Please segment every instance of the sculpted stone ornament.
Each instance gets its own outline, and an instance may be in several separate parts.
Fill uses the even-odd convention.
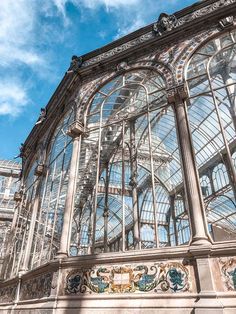
[[[38,125],[44,122],[46,118],[47,114],[46,108],[41,108],[40,110],[41,112],[38,120],[35,125]]]
[[[38,164],[36,168],[35,169],[35,174],[36,176],[40,176],[44,173],[45,167],[45,165],[43,164]]]
[[[219,24],[222,30],[223,29],[230,27],[234,25],[234,16],[230,15],[232,16],[228,16],[224,18],[219,21]]]
[[[15,192],[14,195],[14,201],[19,202],[22,200],[23,193],[20,191],[19,192]]]
[[[165,13],[161,13],[157,22],[155,24],[154,22],[153,29],[154,33],[158,34],[161,36],[163,33],[168,32],[177,27],[178,25],[178,21],[175,15],[169,15]]]
[[[128,63],[125,61],[123,61],[118,64],[117,65],[117,71],[126,70],[128,67]]]
[[[79,67],[80,69],[83,63],[82,57],[79,57],[75,55],[73,55],[72,58],[69,70],[68,69],[67,73],[78,73]]]
[[[14,159],[19,158],[23,158],[24,156],[24,150],[25,148],[23,143],[21,143],[19,148],[19,152],[20,152],[16,157],[15,155]]]

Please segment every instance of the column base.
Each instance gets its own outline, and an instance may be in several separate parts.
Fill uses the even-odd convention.
[[[59,260],[57,259],[63,259],[68,257],[68,253],[66,252],[61,252],[59,251],[55,257],[55,259]]]
[[[192,246],[204,245],[205,246],[211,246],[212,244],[210,240],[206,237],[195,237],[197,238],[193,238],[190,244]]]

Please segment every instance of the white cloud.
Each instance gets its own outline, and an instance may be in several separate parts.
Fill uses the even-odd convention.
[[[107,8],[116,8],[123,7],[121,6],[127,7],[138,4],[141,1],[139,0],[76,0],[71,0],[78,3],[80,3],[86,7],[90,8],[94,8],[98,6],[104,5]]]
[[[138,4],[141,0],[92,0],[52,0],[54,4],[57,8],[60,13],[65,17],[66,15],[66,4],[71,3],[78,7],[83,7],[91,9],[94,9],[100,6],[105,6],[107,9],[112,8],[127,7],[125,8]]]
[[[37,32],[37,21],[39,13],[39,2],[28,0],[2,0],[0,3],[0,72],[1,79],[0,84],[0,115],[6,115],[14,117],[18,116],[22,111],[24,107],[30,103],[28,92],[24,87],[22,79],[23,68],[27,67],[39,75],[40,75],[40,72],[45,73],[48,68],[48,62],[42,52],[40,52],[39,48],[37,35],[40,34],[40,28]]]
[[[140,16],[138,16],[133,19],[133,20],[131,19],[130,23],[125,22],[125,21],[122,23],[120,23],[117,33],[115,37],[115,39],[119,38],[132,32],[140,28],[146,24],[144,18]]]
[[[38,53],[33,49],[33,45],[35,40],[34,35],[35,7],[31,1],[23,0],[9,0],[5,1],[0,1],[0,66],[8,66],[13,63],[22,63],[26,65],[32,66],[43,61]]]
[[[24,87],[20,82],[12,81],[10,82],[0,82],[0,115],[9,115],[13,117],[14,117],[18,116],[25,106],[29,104],[30,100],[29,100],[27,95],[27,91]]]
[[[15,117],[20,114],[25,106],[31,103],[29,94],[30,86],[26,90],[22,74],[23,70],[28,69],[34,72],[34,80],[46,78],[48,80],[57,78],[57,55],[58,51],[53,46],[54,43],[63,43],[70,36],[69,31],[72,26],[70,22],[69,5],[74,5],[80,11],[81,15],[91,19],[96,18],[97,10],[102,8],[114,18],[114,24],[117,28],[117,33],[114,38],[120,37],[145,25],[150,22],[150,17],[153,19],[158,17],[158,12],[164,9],[164,6],[171,6],[176,0],[163,1],[159,0],[141,0],[16,0],[0,0],[0,74],[2,81],[0,84],[0,115],[7,115]],[[98,30],[98,35],[103,39],[110,31]],[[33,85],[32,81],[28,78],[28,82]],[[92,13],[92,17],[88,14],[88,10]],[[57,24],[55,24],[55,18],[57,18]]]

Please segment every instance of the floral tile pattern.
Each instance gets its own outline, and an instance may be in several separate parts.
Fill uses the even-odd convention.
[[[124,293],[147,292],[151,291],[154,292],[171,292],[188,291],[190,287],[189,273],[187,267],[177,262],[161,263],[150,265],[129,265],[112,267],[114,266],[105,266],[94,269],[81,269],[71,271],[68,275],[66,281],[65,293],[68,294],[98,293]]]
[[[234,258],[229,258],[226,260],[220,259],[221,268],[221,272],[224,279],[225,285],[228,291],[236,291],[236,259]]]

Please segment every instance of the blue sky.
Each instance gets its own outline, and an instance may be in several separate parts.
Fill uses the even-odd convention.
[[[45,107],[47,103],[69,66],[72,55],[81,55],[102,46],[139,28],[155,21],[161,12],[173,13],[197,1],[188,0],[82,0],[0,0],[0,126],[0,159],[13,159],[17,155],[20,143],[24,141],[37,120],[41,107]]]

